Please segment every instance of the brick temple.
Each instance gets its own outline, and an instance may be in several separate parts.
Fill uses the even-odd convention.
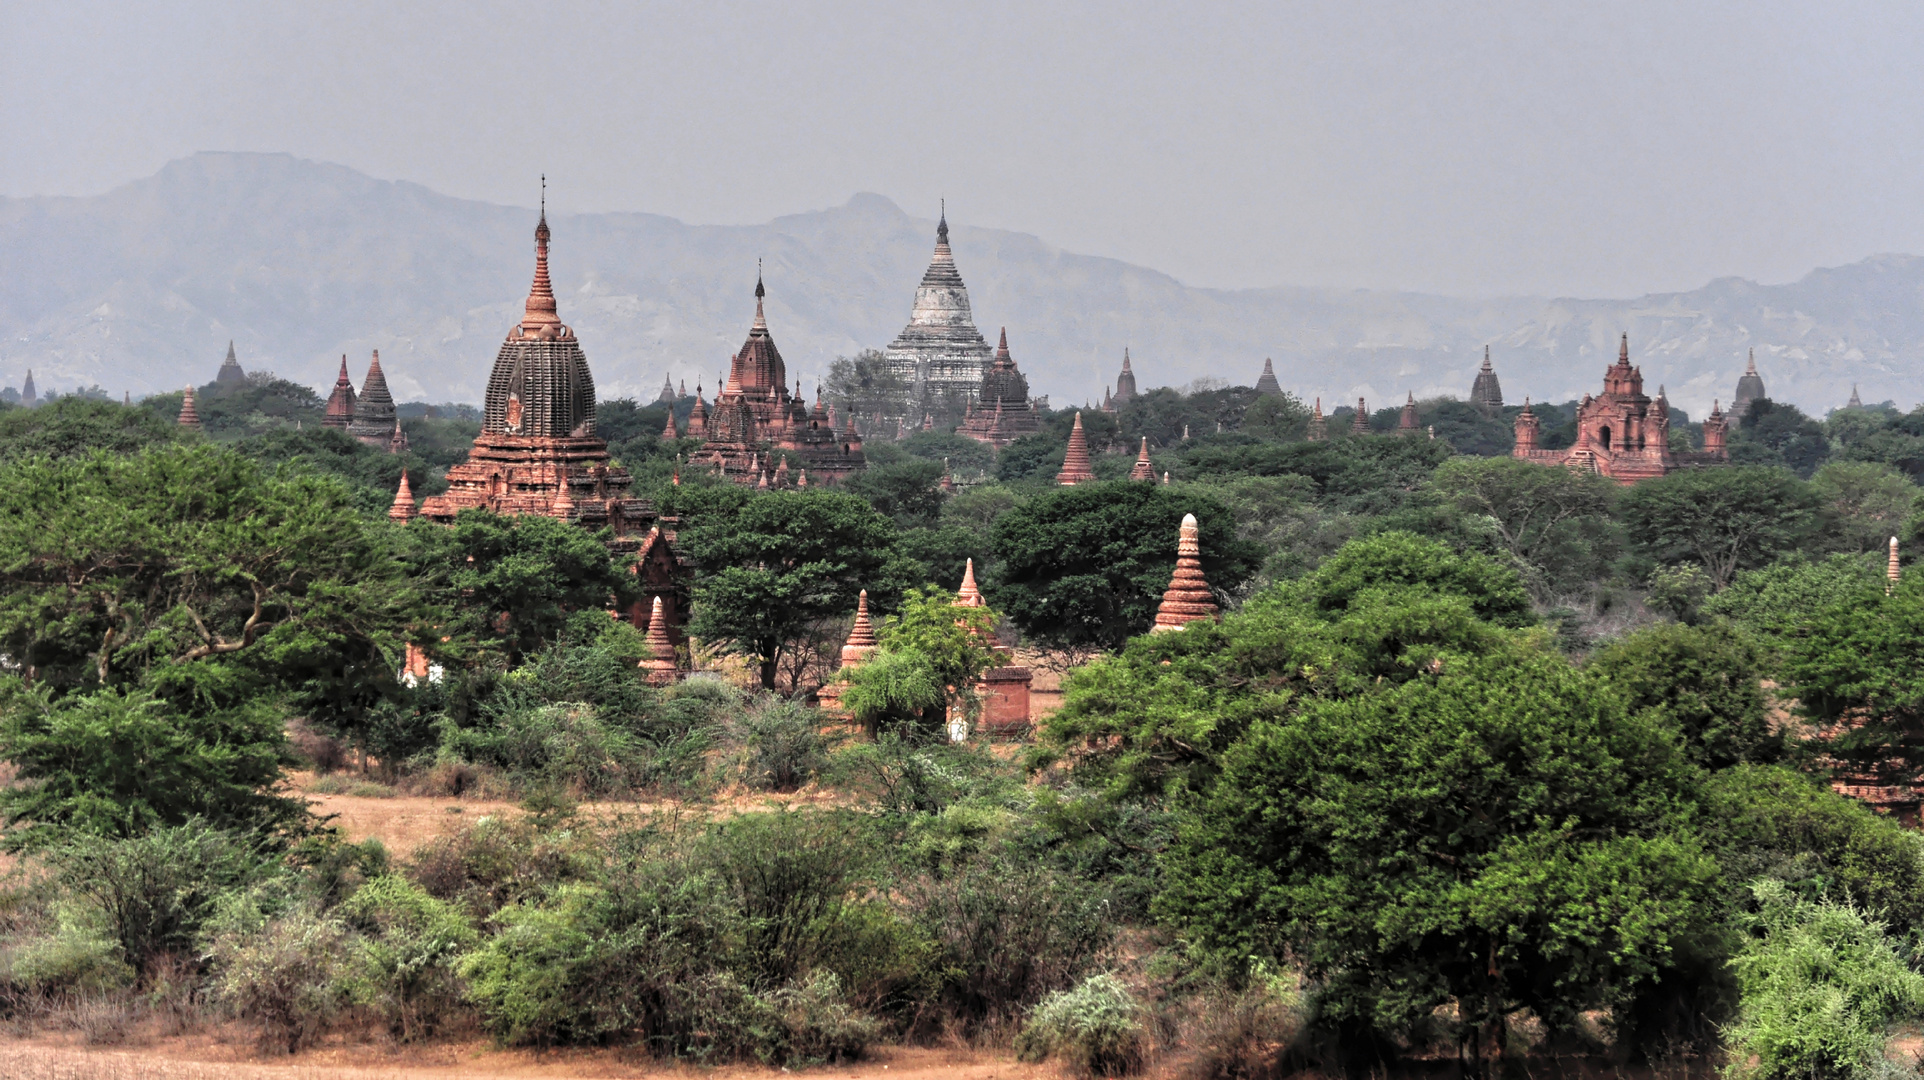
[[[596,434],[596,398],[593,378],[575,332],[559,319],[548,267],[549,230],[544,211],[535,231],[536,265],[522,320],[512,326],[498,352],[487,387],[482,428],[465,461],[447,469],[448,490],[423,502],[418,516],[447,525],[463,510],[482,509],[505,515],[540,515],[612,532],[611,549],[634,555],[633,569],[641,581],[643,598],[626,614],[638,629],[648,630],[656,598],[661,600],[670,639],[679,644],[686,617],[685,567],[673,547],[673,519],[659,518],[651,502],[631,495],[632,474],[612,462],[606,441]]]
[[[1040,421],[1029,397],[1027,380],[1020,372],[1009,352],[1006,328],[1003,327],[993,361],[982,377],[976,402],[970,406],[956,433],[1001,450],[1016,439],[1040,431]]]
[[[1728,421],[1716,405],[1703,424],[1704,450],[1675,452],[1669,446],[1669,407],[1661,388],[1656,399],[1644,394],[1641,368],[1630,365],[1626,333],[1622,338],[1617,362],[1606,370],[1603,394],[1593,397],[1587,394],[1578,407],[1576,443],[1571,448],[1552,450],[1540,448],[1540,422],[1527,403],[1515,422],[1516,440],[1512,455],[1517,459],[1578,469],[1608,477],[1626,485],[1686,468],[1726,464],[1729,458],[1724,444]]]
[[[694,458],[695,464],[714,466],[735,481],[767,488],[838,482],[867,467],[861,439],[851,423],[838,433],[818,393],[812,408],[805,403],[799,384],[792,394],[786,383],[786,367],[768,327],[765,312],[765,286],[758,276],[755,317],[742,349],[731,358],[730,373],[711,411],[705,408],[699,397],[690,419],[691,432],[705,438]]]

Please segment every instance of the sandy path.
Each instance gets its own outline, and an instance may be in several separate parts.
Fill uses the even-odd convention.
[[[240,1059],[235,1048],[216,1045],[189,1046],[178,1042],[135,1050],[85,1049],[50,1040],[19,1040],[0,1046],[0,1080],[366,1080],[561,1080],[566,1077],[605,1080],[765,1080],[777,1071],[748,1065],[712,1069],[652,1062],[615,1051],[552,1051],[544,1053],[493,1050],[480,1046],[431,1050],[409,1058],[372,1047],[321,1050],[286,1059]],[[1060,1070],[985,1055],[938,1049],[884,1047],[864,1062],[797,1071],[800,1075],[835,1080],[1059,1080]]]

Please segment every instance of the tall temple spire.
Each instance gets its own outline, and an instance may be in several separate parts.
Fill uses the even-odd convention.
[[[1503,406],[1503,397],[1499,381],[1491,363],[1490,346],[1486,344],[1481,367],[1473,383],[1471,394],[1471,404],[1488,414]]]
[[[1413,435],[1418,428],[1418,416],[1417,407],[1413,397],[1413,392],[1407,392],[1406,402],[1399,419],[1399,433],[1405,435]]]
[[[756,300],[756,311],[751,330],[760,330],[766,332],[768,328],[764,311],[764,300],[766,292],[763,282],[762,260],[758,259],[758,272],[757,283],[754,293]]]
[[[1370,431],[1366,400],[1359,396],[1356,412],[1352,421],[1352,434],[1366,434]]]
[[[1887,573],[1887,596],[1894,592],[1900,580],[1901,572],[1899,560],[1899,540],[1895,535],[1889,539]]]
[[[245,381],[245,374],[237,360],[233,341],[230,339],[225,359],[218,371],[215,381],[219,383],[240,383]]]
[[[1315,400],[1313,413],[1308,424],[1307,437],[1309,441],[1325,441],[1327,437],[1327,420],[1323,413],[1320,403],[1320,395]]]
[[[1754,376],[1757,375],[1755,360],[1754,346],[1748,350],[1748,356],[1746,374]]]
[[[1191,622],[1214,617],[1220,612],[1203,572],[1200,557],[1199,526],[1194,514],[1186,514],[1180,524],[1177,563],[1169,585],[1159,606],[1151,632],[1166,632],[1179,630]]]
[[[1850,398],[1847,403],[1846,408],[1851,409],[1859,409],[1863,408],[1858,387],[1854,382]]]
[[[1628,349],[1627,342],[1627,332],[1623,332],[1620,341],[1620,349],[1618,363],[1625,366],[1629,365]]]
[[[1063,466],[1057,477],[1058,484],[1062,486],[1073,486],[1079,483],[1093,481],[1095,477],[1091,466],[1088,442],[1082,422],[1082,413],[1076,412],[1068,442]]]
[[[343,354],[336,383],[329,398],[322,423],[324,427],[345,429],[353,423],[356,403],[356,394],[349,374],[346,355]]]
[[[542,179],[542,206],[535,234],[536,244],[536,264],[530,292],[525,303],[524,317],[518,327],[522,335],[546,338],[561,336],[563,329],[558,316],[556,300],[550,280],[548,262],[548,246],[551,234],[545,218],[545,174]]]

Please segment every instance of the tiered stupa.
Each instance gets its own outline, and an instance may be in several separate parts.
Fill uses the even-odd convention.
[[[1255,389],[1258,394],[1273,395],[1282,395],[1283,391],[1273,371],[1273,361],[1266,357],[1263,370],[1256,383]]]
[[[193,386],[187,386],[184,391],[183,404],[177,419],[177,424],[182,427],[197,431],[202,430],[202,424],[197,412],[195,392]]]
[[[731,359],[731,369],[713,410],[703,421],[705,441],[694,458],[697,462],[716,465],[732,480],[756,486],[785,486],[788,474],[777,475],[777,464],[793,457],[797,468],[812,474],[816,483],[835,483],[867,467],[860,436],[834,431],[819,393],[812,409],[805,403],[799,383],[792,394],[786,383],[786,366],[772,338],[765,315],[765,285],[757,277],[755,316],[743,348]]]
[[[396,405],[389,391],[381,366],[378,350],[374,350],[362,388],[353,400],[353,410],[347,433],[366,445],[388,450],[397,421]]]
[[[840,652],[842,668],[856,667],[865,662],[879,648],[870,617],[866,589],[859,593],[857,613],[850,633]]]
[[[1503,407],[1503,396],[1498,378],[1492,367],[1489,346],[1486,345],[1481,368],[1473,383],[1470,396],[1470,403],[1486,413],[1491,413]]]
[[[662,598],[656,595],[653,599],[645,640],[648,654],[638,665],[645,672],[644,681],[651,685],[660,686],[670,685],[679,680],[680,674],[675,647],[668,632]]]
[[[956,433],[1000,449],[1005,448],[1016,439],[1040,430],[1040,422],[1029,399],[1027,382],[1012,359],[1008,347],[1006,328],[1003,327],[993,361],[983,375],[976,402],[970,408]]]
[[[1313,413],[1308,424],[1307,437],[1309,441],[1325,441],[1327,437],[1327,419],[1321,410],[1320,397],[1316,397]]]
[[[1357,435],[1368,434],[1370,430],[1369,418],[1365,398],[1359,397],[1351,428],[1352,433]]]
[[[336,383],[328,400],[322,426],[346,430],[352,422],[355,414],[356,394],[348,370],[346,356],[343,354]]]
[[[1399,419],[1399,434],[1405,436],[1414,436],[1419,430],[1417,407],[1413,397],[1413,392],[1409,392]]]
[[[1033,677],[1032,669],[1014,664],[1014,653],[993,640],[986,640],[989,650],[1002,662],[985,670],[974,688],[981,703],[980,727],[991,736],[1019,735],[1027,731],[1030,723],[1030,699]],[[965,573],[954,606],[965,608],[987,608],[987,603],[976,582],[972,558],[965,563]],[[952,731],[959,726],[952,717]]]
[[[1858,385],[1854,383],[1850,397],[1845,407],[1848,409],[1861,409],[1863,406],[1859,393]]]
[[[1746,416],[1752,401],[1768,397],[1764,383],[1755,366],[1754,348],[1750,349],[1745,374],[1739,378],[1733,400],[1733,405],[1730,415],[1740,421]]]
[[[1088,441],[1082,423],[1082,413],[1076,412],[1068,442],[1063,466],[1057,477],[1058,484],[1062,486],[1073,486],[1080,483],[1092,481],[1096,478],[1091,465]]]
[[[245,372],[238,363],[233,342],[230,340],[225,359],[218,371],[215,380],[216,384],[244,384],[246,380]]]
[[[922,401],[951,399],[961,403],[975,403],[991,356],[985,340],[973,323],[968,292],[952,258],[945,208],[938,225],[935,250],[917,292],[909,323],[883,353],[889,370]],[[904,401],[890,414],[880,418],[886,421],[905,419],[910,402]]]
[[[1142,436],[1138,458],[1132,467],[1128,478],[1133,481],[1143,481],[1152,482],[1157,478],[1149,455],[1146,436]]]
[[[37,403],[38,399],[33,377],[30,369],[27,369],[21,389],[21,402],[24,407],[34,407]]]
[[[672,405],[677,399],[671,376],[665,373],[663,386],[655,399],[656,403],[664,403]]]
[[[414,503],[407,473],[403,471],[394,501],[389,510],[388,518],[401,524],[406,524],[418,517],[418,511]]]
[[[1215,617],[1220,613],[1204,575],[1201,564],[1198,522],[1193,514],[1186,514],[1180,525],[1177,564],[1171,580],[1159,606],[1151,633],[1179,630],[1191,622]]]

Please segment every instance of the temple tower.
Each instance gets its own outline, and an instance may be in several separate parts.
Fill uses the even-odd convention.
[[[38,401],[34,380],[30,369],[27,369],[21,391],[21,400],[24,407],[34,407]]]
[[[245,372],[238,363],[233,343],[231,339],[223,364],[219,369],[215,380],[216,384],[243,384],[246,380]]]
[[[381,366],[378,350],[374,350],[361,391],[354,399],[352,420],[347,429],[347,433],[366,445],[387,449],[397,420],[396,405],[389,391]]]
[[[889,371],[925,399],[952,397],[974,404],[985,372],[991,361],[989,346],[973,323],[968,292],[953,260],[945,211],[938,224],[934,254],[918,288],[909,323],[884,352]],[[908,402],[902,402],[902,411],[884,420],[906,418]]]
[[[1093,481],[1095,477],[1091,464],[1087,437],[1082,424],[1081,412],[1076,412],[1068,442],[1063,466],[1057,477],[1058,485],[1071,486],[1084,482]]]
[[[1470,402],[1487,414],[1503,408],[1503,397],[1498,378],[1493,369],[1490,357],[1490,347],[1486,345],[1482,365],[1471,390]]]
[[[1258,394],[1281,396],[1283,391],[1273,371],[1273,361],[1266,357],[1262,372],[1255,384],[1255,389]]]
[[[401,524],[407,524],[419,515],[414,503],[407,473],[403,471],[400,480],[395,499],[388,512],[388,518]]]
[[[202,424],[197,412],[195,392],[192,386],[185,387],[182,407],[177,418],[177,424],[181,427],[196,431],[202,430]]]
[[[1513,452],[1514,456],[1521,458],[1538,451],[1540,436],[1540,421],[1533,413],[1528,397],[1514,424],[1515,438]]]
[[[1399,435],[1406,436],[1413,436],[1417,434],[1419,428],[1417,407],[1414,401],[1413,392],[1407,392],[1406,403],[1402,410],[1399,420]]]
[[[1353,417],[1351,428],[1352,434],[1357,435],[1368,434],[1370,430],[1368,413],[1365,398],[1359,397],[1355,413]]]
[[[648,655],[640,661],[639,667],[645,672],[644,681],[654,686],[668,686],[679,680],[680,674],[675,648],[667,630],[667,620],[664,615],[662,598],[658,596],[653,599],[650,619],[645,638]]]
[[[1217,617],[1219,610],[1204,575],[1201,564],[1198,521],[1193,514],[1186,514],[1180,524],[1177,562],[1172,578],[1159,606],[1151,633],[1180,630],[1190,622]]]
[[[1728,454],[1726,445],[1728,421],[1720,409],[1720,402],[1713,400],[1713,410],[1702,424],[1704,448],[1704,453],[1722,456]]]
[[[324,427],[348,429],[354,420],[356,404],[356,394],[348,372],[346,356],[343,355],[336,383],[329,398],[322,423]]]
[[[1308,441],[1317,442],[1327,440],[1327,420],[1320,407],[1320,397],[1316,397],[1312,416],[1309,421],[1307,435]]]
[[[1768,397],[1763,380],[1755,367],[1754,348],[1750,349],[1745,373],[1738,381],[1730,415],[1740,421],[1747,415],[1750,405],[1753,401]]]
[[[1128,348],[1125,346],[1125,353],[1113,395],[1108,404],[1110,412],[1117,410],[1126,402],[1137,396],[1137,383],[1131,367],[1131,360]]]
[[[1030,402],[1027,382],[1012,359],[1008,347],[1006,328],[1003,327],[993,361],[984,374],[975,403],[971,405],[956,433],[1000,449],[1006,447],[1017,438],[1040,430],[1040,422]]]
[[[1850,397],[1845,407],[1848,409],[1859,409],[1863,408],[1857,384],[1854,383]]]
[[[1146,435],[1141,440],[1139,455],[1130,472],[1129,479],[1133,481],[1155,482],[1155,474],[1148,451]]]

